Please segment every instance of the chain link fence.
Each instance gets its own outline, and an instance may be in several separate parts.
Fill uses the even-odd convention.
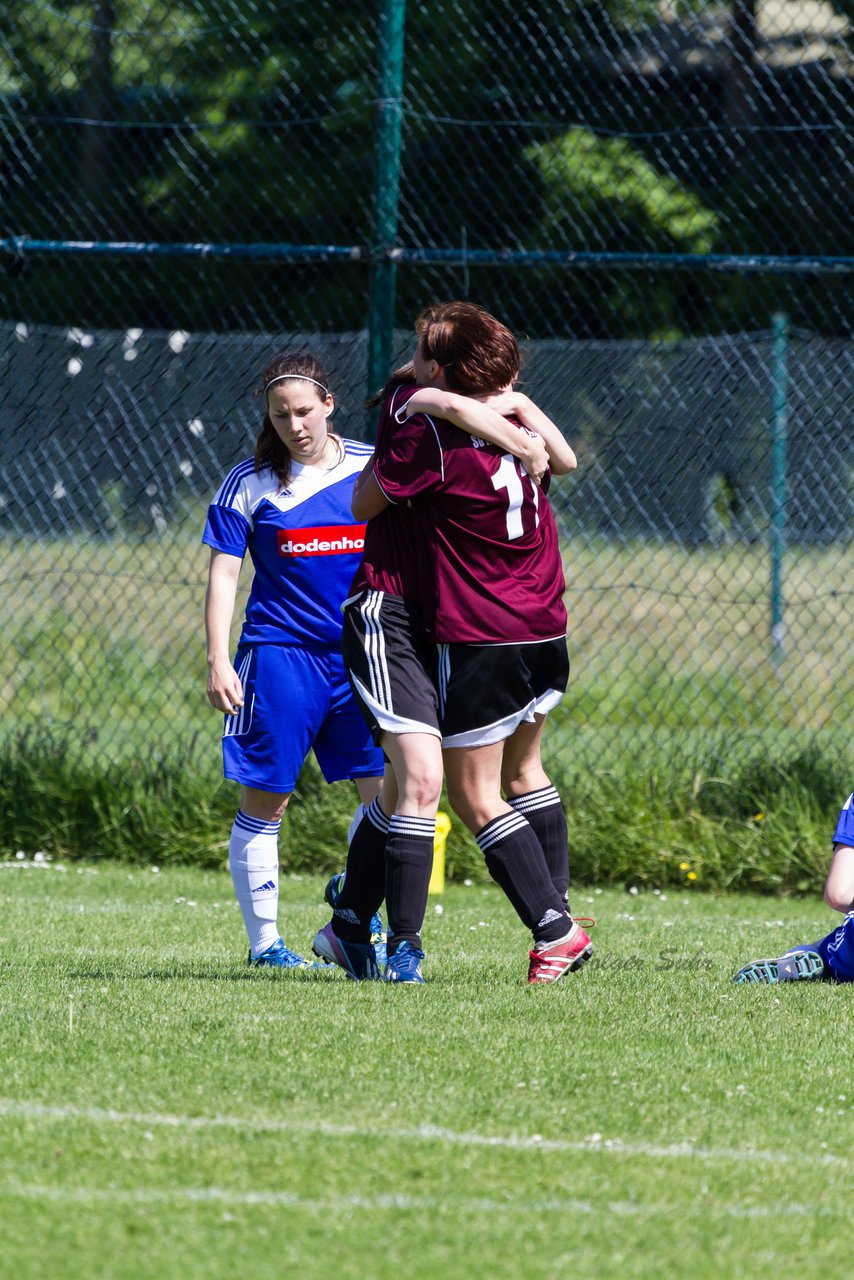
[[[271,351],[309,345],[330,363],[343,433],[369,434],[363,396],[408,344],[411,319],[426,302],[465,295],[492,309],[527,338],[526,388],[561,423],[579,455],[579,472],[553,489],[564,540],[574,681],[548,742],[551,751],[601,767],[652,744],[715,733],[811,736],[841,726],[852,705],[854,390],[850,300],[854,203],[852,11],[846,5],[804,0],[732,0],[731,4],[446,2],[420,7],[393,0],[348,7],[331,0],[53,3],[27,0],[0,15],[0,107],[3,291],[0,306],[0,532],[4,648],[2,732],[51,729],[114,762],[153,744],[178,751],[216,734],[204,697],[202,606],[207,555],[199,543],[207,503],[230,465],[251,450],[260,417],[253,391]]]

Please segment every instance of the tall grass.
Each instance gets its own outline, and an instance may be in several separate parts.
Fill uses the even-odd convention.
[[[835,811],[854,784],[854,751],[845,730],[854,694],[843,625],[853,569],[851,547],[791,551],[786,576],[788,639],[783,651],[772,652],[768,636],[767,555],[762,546],[689,548],[657,541],[615,544],[564,529],[572,674],[566,698],[551,717],[545,744],[546,764],[567,805],[574,875],[585,881],[746,887],[771,891],[814,891],[821,883]],[[198,544],[205,511],[198,501],[182,525],[158,540],[64,538],[1,543],[6,590],[0,602],[4,639],[0,725],[0,850],[219,866],[224,858],[238,791],[219,776],[219,719],[206,703],[202,607],[208,550]],[[309,762],[282,829],[282,860],[290,870],[325,870],[340,865],[356,792],[346,784],[327,789]],[[483,876],[482,860],[472,841],[455,822],[447,848],[447,871],[456,878]],[[247,567],[235,617],[235,637],[251,575]]]
[[[851,757],[834,743],[801,745],[760,738],[748,745],[697,738],[663,747],[659,740],[637,759],[615,753],[609,769],[586,767],[582,758],[562,765],[560,752],[550,760],[550,773],[566,804],[574,880],[584,883],[750,889],[771,892],[815,892],[820,888],[829,858],[829,842],[838,808],[852,786]],[[223,865],[239,789],[221,779],[217,743],[197,739],[184,754],[150,752],[126,763],[105,766],[45,733],[5,738],[0,745],[0,853],[41,851],[65,858],[116,858],[132,863]],[[308,762],[283,824],[280,847],[283,866],[290,871],[326,872],[343,865],[347,829],[357,797],[350,783],[326,787],[314,763]],[[481,854],[459,821],[454,821],[446,850],[446,868],[449,879],[486,879]]]

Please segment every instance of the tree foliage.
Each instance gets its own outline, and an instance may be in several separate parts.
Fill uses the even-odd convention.
[[[399,243],[415,247],[809,254],[845,252],[840,229],[854,225],[850,180],[838,169],[845,82],[802,69],[774,77],[748,59],[738,67],[754,95],[753,133],[732,128],[725,70],[666,67],[652,76],[641,65],[647,34],[660,19],[660,4],[550,0],[523,10],[502,0],[446,0],[438,5],[408,5]],[[0,13],[0,87],[2,91],[4,233],[32,238],[211,243],[369,246],[372,226],[380,0],[354,7],[339,0],[173,0],[22,1]],[[267,324],[276,313],[292,324],[363,326],[366,270],[275,267],[266,272],[267,298],[259,298],[255,267],[236,263],[206,274],[202,290],[195,265],[176,263],[126,275],[141,321],[198,324]],[[557,314],[548,272],[528,270],[512,304],[527,327],[559,333],[578,321],[586,331],[680,332],[710,320],[696,288],[675,277],[659,278],[648,310],[616,303],[623,286],[601,287],[597,309],[581,298],[587,282],[562,282],[578,303]],[[103,323],[123,302],[113,276],[101,290],[80,290],[78,267],[32,266],[26,296],[34,314]],[[401,303],[460,287],[459,270],[401,277]],[[721,312],[750,325],[758,292],[727,280]],[[833,287],[803,306],[809,324],[832,329],[844,324]],[[673,7],[679,23],[722,8],[694,0]],[[513,289],[509,273],[500,271],[483,290]]]

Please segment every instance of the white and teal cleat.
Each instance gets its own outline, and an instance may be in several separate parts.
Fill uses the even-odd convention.
[[[792,950],[781,957],[753,961],[739,970],[733,977],[733,982],[740,984],[756,983],[765,984],[772,984],[785,981],[801,981],[821,979],[827,975],[823,959],[817,951],[805,948]]]

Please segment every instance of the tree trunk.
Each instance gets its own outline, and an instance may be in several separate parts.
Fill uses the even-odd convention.
[[[112,150],[113,136],[109,124],[115,119],[116,97],[112,74],[112,49],[115,18],[113,0],[93,0],[92,11],[93,35],[89,73],[83,96],[83,117],[88,123],[83,126],[79,162],[79,180],[81,191],[92,209],[102,216],[109,207],[109,201],[104,199],[110,180],[110,158]]]
[[[759,0],[733,0],[728,42],[729,46],[728,66],[724,86],[724,119],[726,124],[737,127],[754,123],[758,113],[756,74],[756,53],[758,42],[758,10]]]

